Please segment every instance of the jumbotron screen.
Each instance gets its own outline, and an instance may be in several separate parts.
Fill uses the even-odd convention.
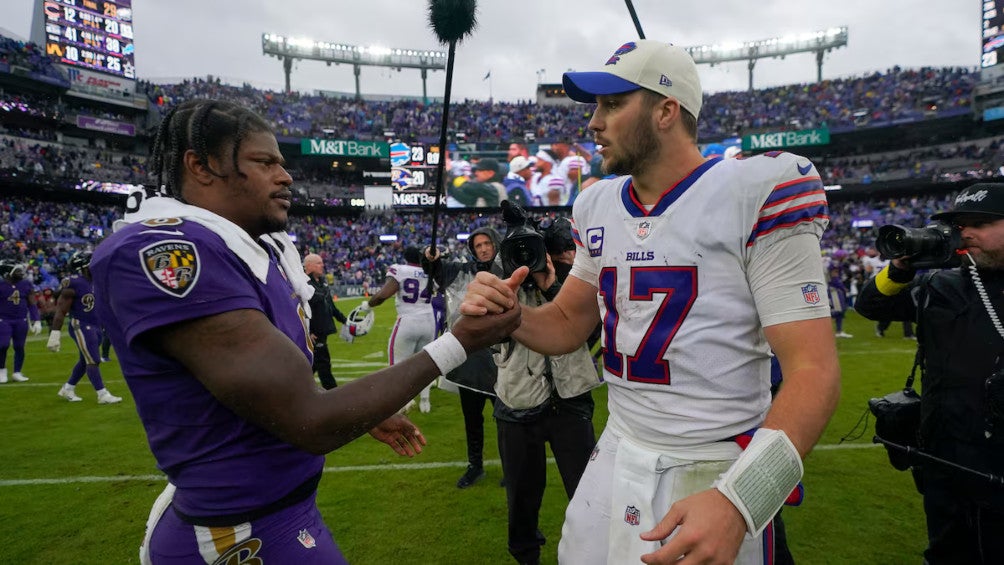
[[[135,79],[133,31],[131,0],[40,0],[44,23],[46,52],[59,58],[62,63],[114,75],[128,79]]]
[[[982,14],[982,45],[981,68],[992,67],[1004,62],[1004,11],[1004,0],[981,0]]]

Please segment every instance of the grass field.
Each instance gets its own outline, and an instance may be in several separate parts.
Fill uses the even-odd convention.
[[[0,564],[40,564],[109,565],[135,563],[150,505],[165,485],[149,452],[131,397],[114,360],[101,366],[109,390],[125,399],[120,405],[98,405],[86,377],[76,389],[85,402],[67,403],[55,395],[78,356],[73,343],[64,337],[60,354],[46,351],[44,335],[30,338],[25,372],[31,382],[0,385],[0,527],[7,537],[0,545]],[[493,422],[486,422],[486,479],[461,492],[454,485],[466,465],[464,434],[458,396],[434,389],[431,414],[411,413],[429,441],[426,451],[414,459],[401,458],[367,436],[329,455],[317,502],[348,559],[356,565],[417,564],[511,564],[506,548],[506,508]],[[792,551],[799,564],[919,564],[925,541],[923,510],[908,473],[896,472],[888,463],[884,450],[871,444],[872,423],[858,439],[840,442],[862,415],[868,399],[900,388],[910,368],[915,342],[903,339],[897,323],[881,339],[874,336],[873,324],[851,312],[844,328],[856,337],[839,341],[843,378],[841,405],[806,466],[804,505],[783,511]],[[392,304],[379,307],[373,333],[349,344],[330,338],[337,379],[354,379],[386,365],[386,342],[395,313]],[[542,562],[554,564],[565,502],[557,471],[551,463],[540,528],[548,538]],[[606,417],[605,391],[598,390],[596,428],[601,431]],[[359,301],[345,300],[339,305],[345,313]]]

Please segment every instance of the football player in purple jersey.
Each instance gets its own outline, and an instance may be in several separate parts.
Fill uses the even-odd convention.
[[[23,382],[30,380],[21,373],[25,360],[25,344],[29,328],[28,319],[31,319],[30,329],[35,336],[41,332],[41,320],[32,282],[26,278],[25,266],[4,260],[0,265],[0,385],[8,382],[6,362],[7,350],[13,341],[14,352],[12,381]]]
[[[87,251],[78,251],[71,257],[68,266],[72,274],[63,280],[59,295],[47,345],[50,351],[56,352],[60,350],[61,331],[66,317],[70,316],[69,333],[79,352],[78,360],[71,371],[70,377],[58,392],[58,396],[72,402],[78,402],[83,399],[75,393],[75,387],[85,374],[97,392],[98,404],[115,404],[121,402],[122,398],[112,394],[105,388],[99,366],[101,361],[99,352],[102,335],[101,327],[95,309],[95,303],[88,265],[93,253]]]
[[[158,466],[168,477],[168,486],[153,505],[140,555],[143,564],[250,563],[346,564],[314,501],[326,454],[368,432],[401,455],[414,456],[426,442],[419,429],[396,411],[439,375],[464,362],[467,353],[498,342],[519,324],[519,312],[461,323],[416,354],[374,374],[325,391],[313,379],[308,317],[311,291],[296,247],[285,232],[292,197],[290,177],[274,134],[265,119],[231,102],[193,99],[176,107],[162,119],[150,161],[157,191],[134,197],[115,233],[100,244],[91,263],[97,307],[118,357]]]

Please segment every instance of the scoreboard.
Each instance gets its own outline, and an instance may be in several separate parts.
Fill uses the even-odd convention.
[[[44,20],[44,38],[46,54],[58,57],[61,63],[130,79],[136,79],[131,0],[41,0],[41,7]]]
[[[400,142],[390,144],[391,182],[394,207],[431,207],[435,204],[436,174],[442,155],[438,146],[419,143],[408,144]]]
[[[981,0],[982,12],[982,41],[981,68],[993,67],[1004,62],[1004,14],[1002,10],[1004,6],[1004,0]]]

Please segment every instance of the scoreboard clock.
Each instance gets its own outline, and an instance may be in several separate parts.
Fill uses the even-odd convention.
[[[62,63],[130,79],[136,79],[134,52],[131,0],[42,0],[42,12],[44,19],[45,53],[58,57]]]

